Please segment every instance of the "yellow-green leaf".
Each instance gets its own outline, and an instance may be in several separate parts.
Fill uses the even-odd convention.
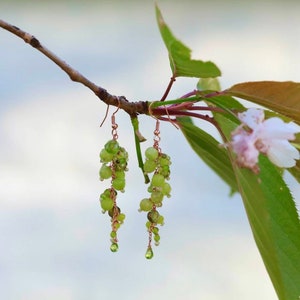
[[[221,76],[221,72],[215,64],[209,61],[205,62],[200,60],[195,60],[191,59],[191,50],[174,36],[169,28],[165,22],[161,13],[158,7],[156,5],[156,15],[157,21],[161,35],[166,46],[168,50],[170,64],[172,71],[174,77],[180,77],[178,76],[189,77],[204,78]]]

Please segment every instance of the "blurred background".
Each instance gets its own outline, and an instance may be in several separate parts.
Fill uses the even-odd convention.
[[[98,181],[99,160],[98,155],[105,142],[111,138],[110,118],[100,127],[106,108],[87,88],[71,81],[60,69],[41,54],[10,33],[0,29],[0,280],[1,298],[6,300],[25,299],[76,299],[203,299],[207,300],[224,299],[277,299],[254,242],[240,196],[229,197],[229,188],[196,157],[179,131],[169,124],[161,124],[161,148],[172,157],[172,198],[166,199],[161,211],[165,218],[165,224],[161,229],[161,242],[159,247],[154,247],[154,258],[148,262],[144,256],[147,247],[146,214],[138,213],[139,201],[147,195],[142,175],[137,166],[129,117],[121,111],[117,115],[119,142],[128,150],[130,157],[126,192],[119,195],[119,204],[126,216],[125,222],[119,231],[119,251],[111,254],[109,240],[110,224],[109,217],[101,213],[98,197],[109,183]],[[132,101],[160,99],[171,76],[167,54],[157,28],[153,1],[91,1],[0,1],[0,17],[34,35],[46,46],[91,80],[117,95],[124,95]],[[222,70],[221,84],[224,89],[238,82],[257,80],[288,80],[299,81],[300,25],[299,17],[300,1],[167,1],[162,0],[158,3],[167,22],[175,35],[192,49],[194,58],[214,61]],[[198,80],[179,78],[170,94],[170,100],[194,89]],[[141,133],[147,138],[142,150],[153,144],[154,119],[140,116]],[[299,205],[300,186],[290,177],[285,176]],[[210,125],[199,123],[202,127],[215,134]]]

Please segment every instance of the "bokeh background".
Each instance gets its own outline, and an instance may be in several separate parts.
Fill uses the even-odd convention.
[[[135,157],[134,142],[129,117],[121,111],[117,115],[119,142],[129,151],[130,159],[126,193],[119,195],[119,203],[127,217],[119,232],[120,246],[118,254],[109,251],[109,217],[101,213],[98,198],[108,183],[98,181],[99,151],[110,137],[110,119],[100,128],[106,107],[88,89],[71,81],[56,65],[18,38],[0,28],[0,283],[1,299],[11,300],[28,299],[82,300],[87,299],[245,299],[277,299],[255,245],[239,194],[229,198],[229,188],[199,160],[186,143],[181,133],[169,124],[162,124],[161,148],[172,157],[172,198],[166,200],[161,212],[165,217],[165,225],[161,229],[161,245],[154,248],[155,256],[150,262],[144,258],[147,243],[146,216],[137,212],[139,201],[148,194]],[[114,94],[124,95],[131,100],[155,100],[161,97],[171,75],[167,55],[156,25],[153,1],[8,1],[0,0],[0,17],[33,34],[46,46],[90,79]],[[288,80],[299,81],[300,25],[299,17],[300,1],[161,1],[159,3],[165,18],[176,36],[193,49],[193,57],[216,62],[223,72],[221,82],[224,89],[238,82],[256,80]],[[169,97],[174,98],[195,89],[196,79],[178,79]],[[152,144],[155,120],[140,116],[141,131],[147,138],[144,149]],[[300,186],[289,176],[285,176],[299,205]],[[215,134],[210,125],[199,123],[202,127]]]

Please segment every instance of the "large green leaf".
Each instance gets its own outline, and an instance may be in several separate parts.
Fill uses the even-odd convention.
[[[295,204],[288,188],[285,183],[279,170],[265,156],[261,156],[259,161],[260,171],[258,175],[249,170],[238,167],[234,159],[234,155],[229,148],[232,165],[238,185],[240,193],[242,197],[249,221],[255,240],[275,289],[279,298],[283,300],[298,299],[300,292],[300,224],[298,215]],[[235,128],[236,124],[224,115],[218,114],[215,117],[228,139],[230,138],[229,127]]]
[[[193,124],[190,118],[186,117],[182,118],[178,118],[179,125],[182,132],[194,151],[198,154],[200,158],[220,176],[231,188],[232,193],[237,191],[238,189],[236,181],[230,161],[227,152],[225,148],[220,147],[219,142],[210,135],[198,127]]]
[[[213,63],[209,61],[208,62],[204,62],[200,60],[195,60],[191,59],[191,50],[180,41],[174,37],[174,36],[165,22],[160,11],[156,5],[156,16],[160,32],[166,46],[168,50],[169,56],[170,64],[174,77],[184,76],[185,77],[194,77],[199,78],[216,77],[221,75],[221,73],[217,66]]]
[[[260,156],[259,160],[260,172],[258,175],[247,169],[241,168],[235,163],[234,154],[230,149],[220,148],[217,141],[192,123],[189,118],[180,118],[180,126],[183,133],[193,149],[223,180],[229,184],[233,190],[237,189],[241,194],[253,235],[265,265],[275,289],[280,300],[299,299],[300,291],[300,226],[299,217],[291,194],[287,186],[282,178],[282,174],[279,169],[272,164],[266,156]],[[214,116],[225,136],[229,141],[231,132],[238,124],[238,120],[229,114],[214,113]],[[241,105],[232,98],[227,96],[220,96],[209,99],[213,104],[224,109],[233,108],[241,109]]]
[[[300,83],[290,82],[292,81],[284,82],[263,81],[259,82],[248,82],[237,84],[226,90],[227,94],[251,101],[266,107],[291,118],[296,122],[300,124]]]
[[[295,205],[289,190],[275,167],[268,161],[266,157],[261,157],[260,162],[260,173],[258,177],[250,171],[237,167],[234,163],[234,169],[244,204],[256,243],[278,296],[281,300],[299,299],[300,291],[300,229],[299,220]]]

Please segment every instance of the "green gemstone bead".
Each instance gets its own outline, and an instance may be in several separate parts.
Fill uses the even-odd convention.
[[[117,141],[115,140],[111,140],[107,142],[104,147],[107,152],[113,154],[113,155],[117,154],[117,151],[118,153],[120,147]]]
[[[113,237],[113,239],[116,238],[117,234],[115,231],[111,231],[110,235],[112,239]]]
[[[154,172],[157,166],[157,163],[155,161],[147,159],[144,164],[144,173],[150,173]]]
[[[126,217],[124,213],[120,213],[117,217],[117,219],[119,222],[123,222],[124,221]]]
[[[118,206],[116,206],[114,207],[108,211],[109,216],[112,217],[113,217],[114,213],[116,214],[114,215],[119,215],[119,214],[121,210]]]
[[[102,180],[110,178],[112,175],[112,171],[110,167],[104,164],[103,164],[99,171],[99,176],[101,181]]]
[[[125,171],[123,170],[118,170],[120,171],[116,171],[115,174],[115,178],[125,179],[123,178],[125,178]]]
[[[153,204],[150,199],[144,198],[146,199],[142,199],[140,203],[140,210],[143,211],[150,211],[152,209],[153,205]]]
[[[162,166],[170,165],[171,164],[170,157],[167,155],[163,153],[162,153],[159,158],[158,161],[158,163]]]
[[[154,240],[155,242],[159,242],[160,240],[160,235],[156,234],[155,236],[154,234]]]
[[[128,160],[128,153],[125,149],[124,147],[120,147],[119,150],[116,155],[116,158],[121,159],[119,158],[124,158],[122,159]]]
[[[160,215],[158,211],[154,210],[150,210],[152,211],[148,212],[147,216],[148,220],[152,223],[157,223],[159,219]]]
[[[149,221],[147,221],[146,224],[145,224],[147,229],[149,229],[151,225],[151,222]]]
[[[145,150],[145,155],[147,159],[151,160],[155,160],[157,159],[159,154],[158,150],[153,147],[150,147]]]
[[[111,197],[111,189],[107,188],[109,189],[105,189],[104,191],[100,196],[100,198],[110,197],[109,198]]]
[[[159,215],[157,222],[158,225],[159,223],[162,227],[164,224],[164,217],[161,215]]]
[[[117,190],[122,191],[124,190],[125,186],[126,183],[124,178],[115,178],[112,182],[112,184],[113,188]]]
[[[153,228],[152,230],[153,234],[157,235],[159,231],[159,228],[157,227],[153,227]]]
[[[154,187],[162,187],[164,185],[165,181],[165,179],[163,175],[159,174],[154,174],[151,181],[151,185]]]
[[[151,201],[155,204],[161,203],[163,199],[164,196],[162,192],[158,191],[153,191],[151,194]]]
[[[113,200],[111,198],[107,197],[101,197],[100,204],[101,204],[101,208],[105,211],[108,211],[112,209],[114,204]]]
[[[152,259],[154,255],[153,251],[151,247],[149,247],[146,252],[145,254],[145,258],[148,259]]]
[[[108,162],[112,161],[113,157],[113,154],[112,154],[108,152],[104,149],[102,149],[99,156],[100,156],[100,161],[104,163],[108,163]]]
[[[169,183],[165,182],[162,188],[162,193],[168,197],[170,197],[171,187]]]
[[[116,243],[112,243],[110,247],[110,250],[113,252],[117,252],[118,250],[118,244]]]

